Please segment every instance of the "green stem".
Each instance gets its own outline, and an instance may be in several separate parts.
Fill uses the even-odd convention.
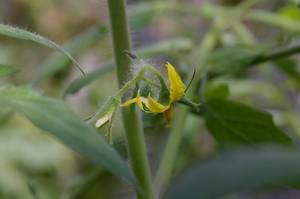
[[[201,105],[201,103],[198,104],[193,102],[186,98],[184,98],[179,101],[177,102],[183,104],[190,107],[195,110],[199,110]]]
[[[154,181],[155,191],[158,196],[163,192],[171,177],[178,152],[186,119],[189,112],[189,107],[185,106],[180,106],[175,112],[169,137],[164,151],[161,158],[161,162],[157,173]],[[195,77],[196,77],[195,82],[199,82],[199,78],[201,77],[201,73],[205,70],[205,65],[207,57],[215,45],[216,39],[214,30],[207,33],[202,42],[200,46],[192,55],[191,60],[197,60],[198,71]],[[189,98],[194,99],[196,94],[198,96],[197,84],[193,83],[190,88],[191,91],[188,96]],[[191,101],[184,100],[187,104],[192,107],[197,104],[191,103],[187,103]],[[197,59],[194,58],[197,57]]]
[[[293,55],[294,55],[300,52],[300,45],[296,45],[298,46],[291,47],[286,49],[280,50],[276,52],[266,55],[263,56],[255,61],[254,61],[255,63],[253,64],[257,64],[267,62],[269,61],[278,59],[286,57]]]
[[[153,193],[151,183],[151,175],[147,155],[143,130],[142,123],[140,116],[136,110],[134,105],[122,109],[123,121],[126,133],[128,151],[131,164],[134,173],[143,191],[137,191],[137,199],[153,199]],[[130,59],[125,55],[124,51],[130,51],[131,46],[130,41],[127,18],[125,0],[108,0],[110,18],[112,35],[114,51],[115,60],[117,67],[117,73],[120,87],[125,83],[130,73]]]

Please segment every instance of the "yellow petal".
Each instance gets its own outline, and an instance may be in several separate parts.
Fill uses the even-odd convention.
[[[121,107],[129,106],[130,105],[137,102],[138,101],[138,97],[131,99],[127,101],[122,104],[121,103]]]
[[[102,117],[103,118],[98,119],[95,125],[96,128],[100,128],[101,127],[110,121],[112,117],[113,113],[113,111],[111,111],[109,112]]]
[[[169,63],[166,64],[168,75],[168,77],[170,85],[170,103],[180,100],[185,94],[186,87],[178,73],[176,71],[174,67],[174,66]]]
[[[155,100],[149,95],[147,99],[148,104],[147,108],[148,107],[151,112],[156,113],[162,113],[168,109],[169,107],[169,105],[166,106],[161,104]]]
[[[146,98],[140,96],[139,91],[137,94],[137,97],[134,98],[127,101],[120,105],[123,106],[121,107],[132,105],[130,104],[137,103],[138,107],[143,111],[146,111],[145,108],[146,105],[146,108],[148,103]]]

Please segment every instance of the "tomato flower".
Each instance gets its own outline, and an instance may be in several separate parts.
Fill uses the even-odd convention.
[[[163,104],[153,98],[152,98],[149,94],[147,98],[143,97],[140,96],[139,91],[136,97],[127,101],[120,106],[127,106],[133,103],[137,103],[140,109],[145,112],[158,113],[163,113],[165,117],[168,122],[170,121],[172,117],[173,107],[174,102],[178,101],[184,97],[186,89],[186,85],[183,82],[181,78],[175,69],[174,66],[169,63],[166,64],[166,65],[169,83],[169,101],[167,104]]]

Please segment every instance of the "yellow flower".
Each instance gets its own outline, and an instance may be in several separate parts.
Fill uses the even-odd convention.
[[[169,83],[169,91],[170,89],[169,101],[167,105],[162,104],[157,101],[149,95],[147,98],[141,97],[138,92],[137,97],[129,100],[122,104],[121,106],[127,106],[133,103],[137,103],[140,109],[146,112],[159,113],[164,113],[165,118],[168,122],[171,120],[173,111],[173,103],[179,100],[184,97],[185,93],[186,87],[181,78],[175,69],[174,66],[169,63],[166,64],[166,65]]]
[[[174,67],[169,63],[166,64],[167,69],[169,82],[170,86],[170,102],[172,103],[181,99],[185,94],[186,87],[184,83],[182,81],[179,75],[176,71]]]

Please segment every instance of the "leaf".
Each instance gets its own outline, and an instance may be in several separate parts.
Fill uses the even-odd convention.
[[[274,63],[277,68],[278,68],[289,77],[294,80],[300,85],[300,74],[297,68],[297,63],[293,60],[288,58],[284,58],[282,59],[274,60]]]
[[[143,29],[145,26],[150,24],[153,18],[160,14],[164,14],[168,12],[168,11],[172,11],[176,10],[176,7],[174,7],[170,6],[167,2],[153,1],[150,1],[146,2],[139,2],[133,5],[128,7],[129,20],[130,26],[135,31]]]
[[[150,46],[138,49],[136,51],[138,54],[138,56],[143,58],[163,54],[170,54],[174,52],[178,52],[187,51],[191,49],[193,45],[190,39],[184,38],[175,38],[177,39],[173,39],[162,42],[157,43]],[[109,61],[98,69],[92,72],[87,74],[85,78],[80,78],[76,79],[69,85],[64,93],[64,96],[78,92],[80,89],[96,80],[103,75],[104,75],[113,70],[115,66],[113,63],[113,61]]]
[[[132,184],[135,185],[135,181],[125,161],[123,161],[117,152],[105,141],[104,137],[99,134],[92,128],[87,125],[82,121],[61,101],[41,96],[29,89],[24,88],[12,87],[7,88],[5,87],[0,89],[0,106],[10,108],[28,118],[34,125],[56,137],[72,149],[80,153],[90,159],[98,165],[125,179]]]
[[[188,52],[192,49],[194,45],[191,39],[182,37],[177,37],[179,38],[175,38],[159,42],[136,50],[139,56],[144,57],[149,57],[157,55],[165,54],[168,55],[172,55],[172,53],[181,52],[181,53]]]
[[[149,3],[140,3],[134,6],[130,6],[129,13],[130,23],[130,27],[135,30],[139,30],[148,25],[151,20],[160,9],[157,9],[160,7],[165,8],[164,3],[151,2]],[[65,45],[65,49],[72,54],[76,55],[81,52],[89,46],[94,43],[102,37],[108,34],[108,27],[103,25],[99,26],[93,27],[77,36]],[[66,68],[70,63],[68,59],[60,54],[56,53],[49,57],[41,66],[42,69],[37,76],[33,81],[34,85],[35,84],[44,79],[49,77],[54,74]],[[190,45],[192,41],[184,42],[188,39],[180,39],[180,45]],[[175,44],[175,47],[178,46],[178,40]],[[160,42],[163,44],[166,42]]]
[[[90,84],[91,83],[96,80],[100,77],[114,70],[114,64],[111,62],[105,64],[98,69],[90,73],[87,73],[86,77],[84,78],[78,78],[71,82],[71,83],[67,88],[64,93],[64,97],[65,97],[70,94],[73,94],[77,92],[83,87]]]
[[[108,31],[108,28],[104,26],[96,26],[96,27],[89,28],[91,29],[85,31],[74,38],[65,45],[66,50],[74,55],[77,55],[93,44],[102,37],[104,37]],[[63,70],[70,66],[72,62],[65,56],[60,53],[56,52],[55,52],[41,65],[38,73],[34,79],[32,84],[36,84],[45,79],[46,79]]]
[[[153,17],[157,15],[158,12],[154,5],[156,4],[156,2],[152,2],[150,3],[139,3],[129,7],[128,12],[129,10],[129,20],[130,26],[133,30],[137,31],[142,29],[152,21]]]
[[[263,23],[286,30],[292,32],[297,32],[297,34],[300,30],[300,25],[299,21],[283,15],[279,15],[279,14],[266,11],[259,9],[252,9],[251,12],[247,12],[245,16],[245,19],[249,20],[256,21]]]
[[[222,84],[218,84],[210,83],[212,84],[208,84],[205,90],[205,98],[206,100],[215,99],[226,99],[229,95],[230,93],[228,85],[223,83]]]
[[[206,120],[206,124],[208,129],[212,134],[218,143],[222,145],[247,144],[272,143],[292,144],[291,140],[288,136],[275,126],[270,114],[262,111],[257,110],[242,104],[230,101],[214,99],[207,102],[204,106],[204,116]]]
[[[225,47],[218,50],[217,50],[210,55],[208,59],[209,68],[209,72],[213,74],[234,73],[240,72],[241,70],[246,68],[250,66],[255,63],[255,61],[261,57],[263,55],[261,50],[257,49],[248,48],[244,47],[240,47],[236,46],[237,47]]]
[[[81,65],[74,59],[70,53],[60,46],[54,42],[46,38],[34,33],[14,27],[8,25],[0,24],[0,35],[18,39],[27,40],[40,44],[52,49],[60,51],[63,54],[71,60],[77,67],[84,76],[84,72],[82,69]]]
[[[295,4],[289,4],[285,6],[284,6],[279,9],[278,14],[283,17],[286,17],[295,21],[296,22],[298,22],[300,19],[300,15],[298,6]]]
[[[155,15],[158,12],[162,9],[166,7],[163,3],[151,2],[149,3],[141,3],[137,5],[131,6],[129,10],[130,26],[135,30],[139,30],[148,25],[151,20]],[[76,55],[82,51],[108,33],[108,27],[102,25],[100,26],[94,27],[89,30],[85,31],[81,34],[70,41],[65,47],[66,50],[72,54]],[[37,76],[33,81],[34,85],[35,84],[42,80],[47,78],[56,73],[64,69],[70,65],[70,61],[60,54],[55,53],[47,59],[41,66],[42,68]],[[179,45],[177,44],[181,41],[180,45],[184,48],[183,44],[184,45],[190,45],[191,41],[186,42],[188,39],[181,39],[174,43],[175,47]],[[163,44],[166,42],[160,42]],[[84,81],[82,77],[83,82]]]
[[[19,70],[11,66],[0,64],[0,77],[7,76],[14,74],[19,71]]]
[[[176,184],[172,186],[163,199],[180,199],[184,198],[193,199],[208,199],[219,198],[225,194],[242,191],[246,191],[276,186],[296,183],[300,182],[300,150],[272,146],[274,147],[265,147],[246,149],[242,149],[223,153],[214,158],[204,162],[200,162],[196,164],[186,172],[178,179]]]

